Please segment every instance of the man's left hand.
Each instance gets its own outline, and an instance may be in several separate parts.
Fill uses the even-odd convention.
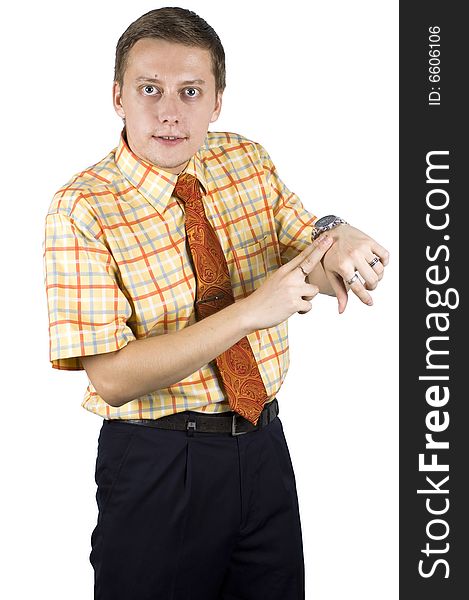
[[[339,313],[344,312],[347,304],[349,288],[364,304],[373,305],[372,297],[367,290],[374,290],[384,275],[384,267],[389,263],[389,252],[373,239],[361,231],[347,224],[342,224],[327,232],[333,238],[334,243],[322,259],[325,274],[338,300]]]

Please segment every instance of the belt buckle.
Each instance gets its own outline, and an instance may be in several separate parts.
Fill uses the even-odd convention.
[[[232,417],[232,421],[231,432],[232,436],[236,436],[248,433],[247,431],[236,431],[236,420],[237,416],[241,416],[236,413],[234,413]]]

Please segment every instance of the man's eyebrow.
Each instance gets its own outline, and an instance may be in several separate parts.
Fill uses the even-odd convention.
[[[194,80],[190,80],[182,81],[180,85],[195,85],[193,84],[201,85],[205,85],[206,81],[202,79],[192,79]],[[156,78],[148,77],[141,76],[136,79],[136,83],[137,82],[162,83],[161,82],[160,80]]]

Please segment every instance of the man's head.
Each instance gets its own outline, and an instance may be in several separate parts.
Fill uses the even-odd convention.
[[[127,140],[132,151],[140,157],[172,173],[179,173],[203,143],[210,123],[217,119],[221,109],[222,95],[225,85],[225,64],[223,47],[216,33],[206,22],[191,11],[180,8],[162,8],[146,13],[129,26],[117,43],[113,95],[115,109],[118,115],[125,119]],[[176,140],[164,139],[175,136]]]

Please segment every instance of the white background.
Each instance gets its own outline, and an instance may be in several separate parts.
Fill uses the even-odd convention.
[[[338,315],[335,298],[319,297],[310,313],[290,318],[291,369],[279,396],[280,412],[295,469],[302,518],[308,600],[395,600],[398,596],[397,537],[398,533],[397,326],[398,319],[397,72],[397,2],[365,0],[265,2],[245,1],[227,2],[187,1],[180,5],[195,10],[213,26],[222,39],[227,57],[227,84],[222,115],[212,129],[238,132],[263,144],[270,153],[283,180],[315,215],[336,213],[374,237],[391,252],[391,262],[369,308],[352,295],[344,315]],[[140,1],[127,2],[82,0],[78,3],[17,2],[2,17],[2,124],[2,386],[1,426],[3,575],[0,584],[0,596],[11,599],[81,600],[92,597],[93,573],[89,563],[90,537],[96,518],[94,467],[101,419],[80,407],[87,381],[85,374],[52,370],[48,361],[47,315],[42,268],[43,220],[54,192],[73,174],[102,159],[117,143],[122,124],[112,109],[111,98],[115,43],[126,27],[143,13],[163,5]]]

